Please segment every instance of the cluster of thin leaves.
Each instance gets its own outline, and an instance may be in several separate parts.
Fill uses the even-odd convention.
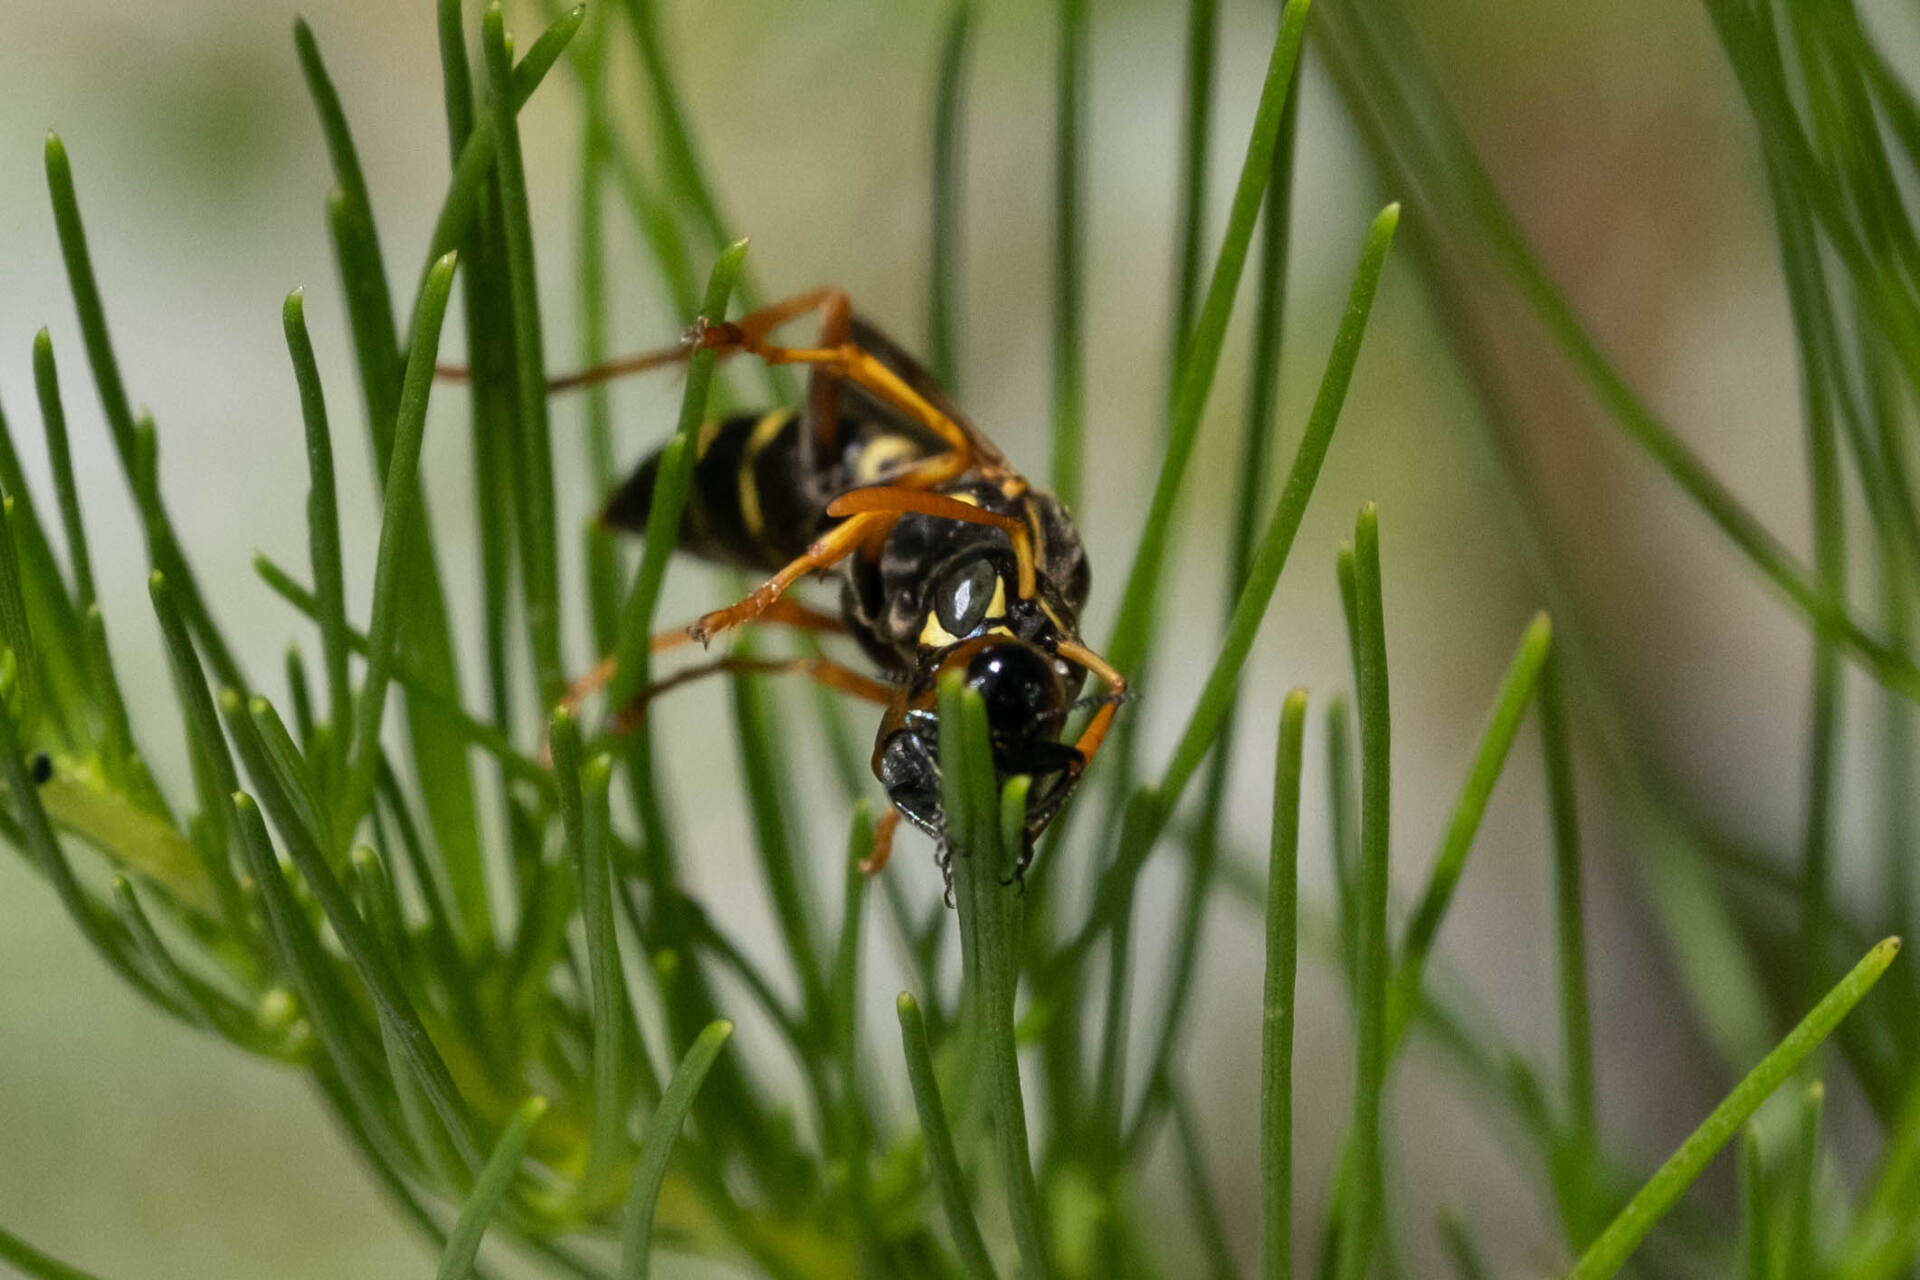
[[[1204,688],[1157,779],[1147,783],[1128,719],[1053,844],[1091,826],[1086,859],[1045,858],[1030,896],[1009,887],[1027,780],[996,787],[978,695],[943,687],[941,753],[958,911],[913,908],[885,882],[917,990],[898,1004],[912,1117],[882,1107],[857,1013],[870,815],[854,805],[835,936],[824,927],[815,867],[796,845],[774,707],[755,676],[734,681],[733,708],[757,852],[790,974],[757,968],[683,884],[646,722],[619,739],[586,734],[567,712],[534,724],[515,707],[559,698],[569,618],[617,660],[612,706],[649,682],[649,634],[691,474],[697,427],[727,393],[707,352],[693,357],[638,563],[589,531],[582,592],[564,590],[542,323],[516,112],[563,56],[582,99],[578,282],[582,363],[607,357],[603,196],[617,190],[681,320],[756,297],[699,159],[650,0],[558,15],[515,62],[498,6],[484,14],[474,63],[458,0],[439,3],[450,178],[409,309],[397,311],[346,116],[308,29],[296,41],[335,171],[328,213],[384,511],[364,630],[348,620],[329,414],[296,291],[283,312],[310,458],[310,576],[261,560],[260,577],[314,624],[320,670],[288,653],[289,716],[253,690],[197,586],[159,491],[155,424],[134,414],[115,360],[65,150],[50,138],[47,174],[90,369],[145,537],[195,787],[189,812],[149,779],[116,685],[92,580],[53,352],[44,332],[33,352],[65,564],[0,430],[7,536],[0,540],[2,834],[31,857],[104,959],[160,1008],[249,1052],[303,1067],[396,1208],[437,1245],[442,1277],[470,1275],[489,1229],[562,1274],[644,1276],[655,1244],[747,1259],[772,1275],[1115,1276],[1194,1268],[1154,1249],[1138,1173],[1163,1127],[1176,1137],[1209,1270],[1234,1275],[1179,1061],[1208,904],[1225,892],[1264,910],[1268,952],[1261,1077],[1263,1274],[1290,1275],[1293,978],[1303,914],[1295,897],[1305,692],[1283,704],[1267,875],[1222,856],[1221,829],[1238,685],[1333,437],[1400,212],[1391,204],[1370,225],[1311,414],[1270,497],[1304,0],[1284,5],[1221,243],[1201,284],[1217,12],[1192,0],[1166,448],[1107,652],[1131,676],[1151,664],[1170,534],[1256,233],[1253,355],[1227,575],[1232,602]],[[1702,990],[1702,1008],[1749,1076],[1645,1185],[1603,1152],[1594,1112],[1566,663],[1543,614],[1522,635],[1414,911],[1395,941],[1388,923],[1388,700],[1378,512],[1367,506],[1338,556],[1357,696],[1327,702],[1337,888],[1327,951],[1348,976],[1357,1046],[1353,1122],[1320,1244],[1323,1273],[1356,1280],[1394,1261],[1381,1114],[1395,1058],[1412,1031],[1429,1033],[1536,1146],[1580,1278],[1612,1275],[1769,1093],[1802,1064],[1895,959],[1889,939],[1826,991],[1834,952],[1865,950],[1826,896],[1824,825],[1809,828],[1801,977],[1786,1004],[1812,1010],[1776,1047],[1763,994]],[[1838,656],[1850,655],[1902,695],[1920,688],[1894,607],[1882,639],[1848,613],[1838,572],[1838,450],[1844,433],[1886,545],[1889,608],[1903,602],[1920,541],[1897,465],[1900,353],[1920,260],[1859,93],[1897,125],[1917,119],[1892,73],[1837,66],[1865,40],[1852,24],[1796,18],[1791,42],[1734,0],[1712,4],[1763,122],[1802,333],[1823,540],[1817,570],[1801,569],[1612,374],[1543,276],[1404,47],[1383,0],[1314,19],[1389,182],[1428,214],[1415,257],[1437,289],[1451,268],[1439,232],[1490,246],[1615,413],[1807,616],[1819,639],[1816,786],[1830,783]],[[1424,988],[1429,956],[1523,716],[1539,705],[1553,831],[1566,1082],[1561,1099]],[[1807,1258],[1844,1257],[1847,1275],[1893,1275],[1914,1254],[1920,1109],[1909,1096],[1914,1035],[1886,1017],[1842,1045],[1894,1136],[1870,1202],[1834,1256],[1813,1239],[1817,1092],[1785,1162],[1747,1151],[1755,1275],[1806,1275]],[[464,708],[440,551],[416,474],[442,326],[457,280],[464,312],[477,510],[486,711]],[[1071,502],[1081,493],[1086,0],[1060,0],[1052,485]],[[955,0],[940,49],[934,115],[930,359],[955,374],[959,131],[973,6]],[[1164,1000],[1146,1012],[1148,1059],[1129,1072],[1134,888],[1150,857],[1185,849]],[[790,1052],[804,1098],[775,1098],[761,1065],[725,1052],[724,988]],[[623,36],[636,54],[650,109],[646,146],[626,138],[607,110],[610,56]],[[609,406],[589,392],[584,466],[601,492],[615,479]],[[1740,921],[1715,925],[1688,961],[1749,971]],[[1656,813],[1686,884],[1711,886],[1691,833]],[[0,1231],[0,1256],[37,1275],[79,1275]],[[101,852],[115,873],[105,896],[67,860],[71,842]],[[1726,1255],[1698,1217],[1675,1225],[1669,1251]],[[1077,860],[1094,871],[1080,910],[1046,880]],[[851,795],[861,784],[846,725],[822,711]],[[1808,137],[1776,51],[1790,46],[1815,118]],[[1442,1232],[1463,1273],[1476,1274],[1471,1232],[1451,1219]],[[942,981],[949,921],[957,921],[961,982]],[[1821,244],[1848,270],[1837,309]],[[382,733],[390,693],[405,737]],[[1202,768],[1190,823],[1174,822]]]

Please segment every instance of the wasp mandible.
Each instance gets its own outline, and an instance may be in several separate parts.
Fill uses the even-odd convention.
[[[772,575],[744,598],[652,640],[656,651],[711,639],[743,625],[779,625],[852,636],[879,671],[875,677],[819,657],[777,662],[726,657],[683,670],[644,690],[615,720],[629,725],[658,694],[706,674],[746,670],[796,673],[885,708],[870,764],[893,806],[878,825],[868,871],[884,867],[901,814],[936,840],[944,870],[947,855],[938,760],[938,680],[958,668],[986,702],[997,781],[1024,774],[1033,778],[1016,875],[1025,873],[1035,841],[1064,805],[1106,736],[1127,687],[1119,672],[1080,640],[1078,619],[1090,586],[1089,562],[1069,514],[1056,497],[1032,485],[960,410],[921,364],[852,309],[846,292],[826,286],[776,303],[728,323],[697,322],[681,343],[554,382],[558,389],[679,362],[701,348],[809,369],[804,406],[711,421],[699,433],[691,488],[676,547],[706,560]],[[614,530],[644,532],[661,453],[655,450],[608,499],[601,520]],[[838,616],[806,607],[786,595],[801,579],[838,569],[842,585]],[[1076,742],[1059,740],[1090,673],[1107,687]],[[779,328],[811,313],[821,324],[814,347],[787,347],[768,341]],[[578,702],[611,677],[605,662],[568,692]]]

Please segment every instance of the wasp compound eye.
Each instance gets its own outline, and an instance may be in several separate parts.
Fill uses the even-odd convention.
[[[934,592],[934,607],[938,621],[949,634],[957,638],[969,635],[984,620],[1000,579],[996,566],[987,558],[975,558],[953,569],[937,585]]]
[[[968,666],[968,683],[979,690],[985,704],[992,738],[996,744],[1008,745],[1050,735],[1056,729],[1062,712],[1062,685],[1049,660],[1038,650],[1024,643],[992,644],[975,655]]]

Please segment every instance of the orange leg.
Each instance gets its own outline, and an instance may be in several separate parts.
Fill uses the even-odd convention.
[[[811,658],[780,660],[728,657],[687,668],[649,686],[622,707],[610,726],[614,733],[628,732],[639,722],[654,699],[680,686],[712,675],[733,673],[801,674],[828,688],[877,704],[889,703],[895,693],[893,686],[823,658]]]
[[[900,821],[900,812],[896,809],[889,807],[876,823],[873,835],[873,841],[869,855],[858,864],[858,868],[862,873],[870,875],[879,873],[885,869],[891,857],[894,836]]]
[[[743,599],[728,607],[707,613],[686,628],[686,633],[691,639],[705,645],[719,632],[757,619],[774,605],[793,584],[809,574],[824,571],[854,552],[869,538],[879,535],[898,518],[897,513],[877,511],[857,515],[842,522],[813,543],[801,556],[792,561]]]
[[[1075,745],[1083,758],[1077,773],[1084,773],[1102,744],[1108,732],[1120,701],[1124,698],[1127,687],[1124,677],[1101,656],[1077,642],[1062,642],[1057,649],[1059,656],[1085,668],[1109,687],[1109,696],[1088,723]]]
[[[1031,599],[1037,591],[1036,569],[1028,525],[1016,517],[995,513],[945,495],[890,484],[859,488],[840,495],[827,506],[827,515],[837,517],[872,511],[912,512],[961,522],[1002,528],[1008,534],[1015,556],[1018,574],[1017,590],[1021,599]]]
[[[842,634],[846,628],[838,616],[815,609],[796,600],[782,598],[762,612],[755,621],[763,624],[788,626],[797,630],[820,634]],[[568,685],[560,704],[570,711],[577,711],[579,706],[610,683],[618,667],[618,654],[609,654]],[[649,651],[658,654],[693,642],[686,627],[677,627],[651,636]]]

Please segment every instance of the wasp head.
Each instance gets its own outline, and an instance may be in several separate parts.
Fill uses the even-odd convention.
[[[1006,635],[987,635],[923,654],[902,713],[888,718],[876,747],[873,770],[902,814],[945,846],[945,826],[939,760],[938,677],[945,671],[959,668],[985,705],[996,784],[1024,774],[1031,778],[1024,841],[1016,872],[1024,871],[1036,839],[1059,812],[1085,765],[1079,750],[1059,740],[1085,673],[1033,642]]]

